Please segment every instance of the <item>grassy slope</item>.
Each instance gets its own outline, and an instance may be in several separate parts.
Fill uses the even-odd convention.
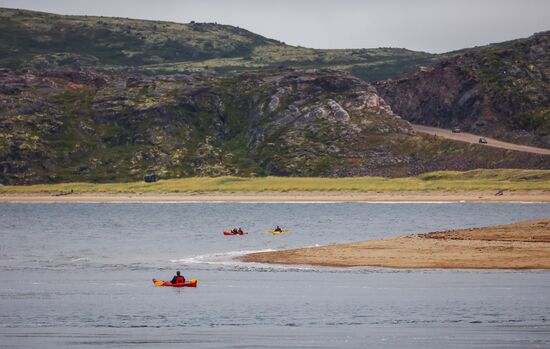
[[[394,192],[403,191],[428,192],[437,191],[460,192],[494,190],[519,190],[523,191],[536,190],[550,191],[550,171],[544,170],[474,170],[465,172],[451,171],[443,171],[427,173],[416,177],[400,178],[361,177],[351,178],[319,178],[269,177],[251,178],[229,177],[197,177],[182,179],[161,180],[155,183],[138,182],[101,184],[91,183],[70,183],[23,186],[6,186],[0,187],[0,194],[30,194],[35,193],[50,194],[71,192],[76,194],[83,193],[104,193],[108,194],[125,193],[182,193],[205,192],[263,192],[312,191],[335,192]]]
[[[100,68],[136,68],[153,74],[192,71],[210,71],[222,73],[283,66],[305,68],[329,68],[351,71],[356,75],[369,81],[379,80],[397,76],[414,70],[417,66],[431,64],[438,59],[438,55],[393,48],[332,50],[321,50],[290,46],[275,40],[269,39],[237,27],[207,23],[194,23],[184,24],[168,22],[137,20],[120,18],[82,16],[66,16],[23,10],[0,9],[0,67],[20,68],[76,65]]]
[[[152,65],[144,67],[145,71],[152,73],[172,73],[186,71],[198,72],[207,70],[219,73],[236,72],[254,69],[265,69],[277,67],[286,67],[308,69],[329,68],[339,70],[350,71],[356,76],[368,81],[375,81],[397,77],[403,74],[414,71],[418,66],[429,65],[437,61],[437,56],[427,53],[395,48],[357,49],[341,49],[325,50],[283,45],[264,45],[254,48],[250,55],[243,57],[218,58],[201,61],[190,61]]]
[[[0,39],[0,48],[10,56],[3,55],[0,62],[4,65],[15,66],[31,62],[36,64],[48,62],[53,54],[71,54],[96,57],[99,61],[94,64],[105,65],[136,66],[158,62],[173,62],[187,60],[199,60],[220,57],[233,57],[249,54],[254,47],[261,45],[274,45],[276,42],[237,27],[197,23],[183,24],[168,22],[137,20],[121,18],[82,16],[65,16],[31,11],[0,9],[0,24],[2,32]]]

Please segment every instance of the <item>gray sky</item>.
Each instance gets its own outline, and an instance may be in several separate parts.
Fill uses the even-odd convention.
[[[155,0],[0,0],[0,7],[20,8],[65,14],[78,14],[112,16],[183,22],[196,21],[229,24],[245,28],[256,33],[294,45],[318,48],[349,48],[400,47],[431,52],[442,52],[529,36],[535,32],[550,30],[550,0],[350,0]]]

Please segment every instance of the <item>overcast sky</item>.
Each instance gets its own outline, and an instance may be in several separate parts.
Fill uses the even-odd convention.
[[[259,34],[295,45],[318,48],[347,48],[400,47],[431,52],[442,52],[529,36],[535,32],[550,30],[550,0],[331,0],[107,0],[0,0],[0,7],[29,9],[64,14],[97,15],[188,22],[192,20],[203,22],[215,22],[242,27]]]

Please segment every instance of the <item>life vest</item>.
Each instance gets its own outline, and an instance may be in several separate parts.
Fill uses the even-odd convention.
[[[182,276],[177,276],[175,280],[176,282],[174,283],[185,283],[185,278]]]

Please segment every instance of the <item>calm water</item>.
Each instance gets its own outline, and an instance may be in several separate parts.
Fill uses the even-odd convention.
[[[182,343],[201,348],[327,348],[400,347],[433,348],[510,347],[548,348],[550,341],[550,272],[402,270],[368,268],[348,269],[253,265],[234,262],[231,258],[244,252],[353,241],[428,231],[506,223],[549,216],[550,204],[476,204],[468,203],[422,204],[313,203],[307,204],[238,204],[197,203],[193,204],[0,204],[0,348],[71,348],[170,347]],[[152,287],[151,277],[169,279],[177,268],[187,277],[200,279],[198,289],[173,289]],[[220,232],[232,225],[241,226],[251,234],[243,237],[224,237]],[[277,237],[264,232],[278,223],[292,231]]]

